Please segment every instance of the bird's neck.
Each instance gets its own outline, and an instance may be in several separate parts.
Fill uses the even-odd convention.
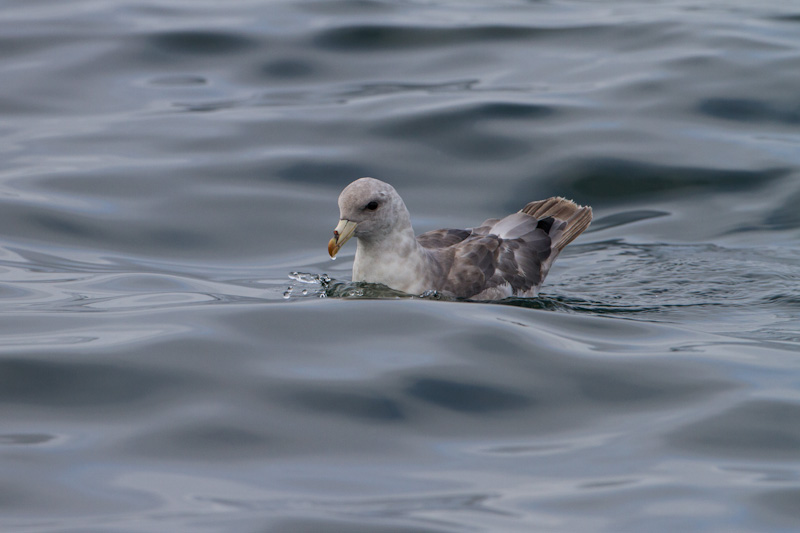
[[[428,255],[418,243],[410,222],[406,222],[379,238],[358,238],[353,271],[353,281],[364,281],[372,283],[381,283],[394,289],[413,294],[419,294],[433,287],[428,287],[428,280],[420,277],[419,273],[428,271],[425,266],[429,260]]]

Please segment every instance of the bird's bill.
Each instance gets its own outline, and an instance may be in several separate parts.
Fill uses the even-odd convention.
[[[334,237],[328,242],[328,251],[331,258],[335,257],[339,250],[352,236],[358,224],[349,220],[341,219],[336,227],[334,231]]]

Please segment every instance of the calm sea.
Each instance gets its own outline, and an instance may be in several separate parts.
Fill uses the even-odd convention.
[[[25,533],[80,532],[568,533],[621,532],[789,533],[800,530],[800,3],[786,0],[552,1],[249,0],[5,0],[0,11],[0,531]],[[595,223],[557,261],[539,298],[490,304],[410,298],[349,282],[355,242],[331,263],[325,247],[338,218],[337,197],[344,185],[364,175],[391,182],[407,202],[417,231],[470,225],[517,210],[529,201],[560,194],[594,207]]]

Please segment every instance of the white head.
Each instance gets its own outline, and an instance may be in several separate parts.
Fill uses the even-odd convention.
[[[360,240],[367,242],[375,242],[397,229],[410,228],[409,214],[402,199],[391,185],[376,179],[366,177],[357,180],[348,185],[339,196],[338,203],[340,211],[340,220],[334,232],[334,238],[330,240],[328,248],[330,254],[333,258],[347,240],[354,235]]]

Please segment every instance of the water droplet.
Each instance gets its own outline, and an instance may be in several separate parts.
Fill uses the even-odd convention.
[[[290,279],[303,283],[320,283],[320,277],[315,274],[299,272],[292,272],[288,275]]]

